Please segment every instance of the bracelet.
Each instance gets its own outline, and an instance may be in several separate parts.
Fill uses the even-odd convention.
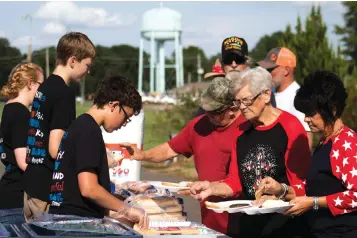
[[[313,197],[313,211],[317,211],[319,209],[318,198],[319,197]]]
[[[282,186],[284,190],[283,194],[278,198],[281,199],[285,197],[288,191],[288,187],[285,183],[281,183],[281,187]]]

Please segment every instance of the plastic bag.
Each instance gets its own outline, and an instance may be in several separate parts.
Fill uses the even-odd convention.
[[[82,232],[102,234],[106,234],[123,235],[130,234],[132,233],[108,220],[104,219],[89,218],[85,217],[81,217],[70,215],[55,215],[46,213],[42,216],[39,220],[30,222],[30,224],[43,228],[50,230],[68,232]]]
[[[11,236],[10,232],[6,229],[4,225],[0,223],[0,237],[9,237]]]

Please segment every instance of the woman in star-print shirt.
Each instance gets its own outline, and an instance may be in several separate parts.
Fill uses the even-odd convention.
[[[316,237],[333,238],[337,237],[352,238],[357,237],[357,136],[355,132],[343,124],[341,117],[346,104],[347,94],[342,81],[335,74],[325,71],[316,71],[308,76],[297,93],[294,102],[295,107],[306,115],[305,120],[313,133],[317,133],[322,136],[313,154],[312,162],[307,174],[305,187],[307,196],[296,197],[289,202],[296,205],[287,212],[287,214],[298,215],[304,214],[308,221],[312,232]]]
[[[232,82],[232,92],[235,96],[235,104],[241,111],[247,122],[240,125],[238,137],[233,144],[229,174],[224,180],[210,183],[206,181],[194,183],[191,188],[191,193],[198,199],[204,199],[209,196],[236,197],[240,195],[240,199],[254,200],[260,181],[266,177],[270,177],[282,183],[290,185],[289,190],[291,194],[305,195],[303,180],[310,165],[311,156],[306,132],[299,120],[289,113],[273,107],[270,102],[272,80],[270,72],[260,67],[243,72],[240,77]],[[239,219],[234,219],[237,214],[231,214],[228,226],[228,235],[235,237],[250,238],[297,237],[294,227],[299,226],[299,231],[303,232],[301,220],[275,213],[271,214],[256,215],[238,214]]]

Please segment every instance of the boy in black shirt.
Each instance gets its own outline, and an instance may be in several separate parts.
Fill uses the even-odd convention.
[[[92,61],[95,57],[95,48],[93,44],[86,35],[78,32],[71,32],[61,37],[57,46],[57,50],[56,67],[54,71],[39,88],[35,95],[29,121],[29,127],[27,143],[27,152],[26,161],[28,165],[23,177],[24,185],[24,209],[25,219],[28,221],[48,210],[48,192],[50,188],[51,178],[53,171],[54,159],[56,158],[60,142],[64,132],[75,118],[76,114],[75,103],[75,95],[70,89],[68,85],[71,81],[79,81],[83,76],[89,72]]]
[[[63,136],[55,163],[50,192],[50,199],[51,203],[49,212],[53,214],[64,214],[88,217],[103,218],[108,212],[108,210],[117,211],[134,222],[139,222],[139,226],[146,227],[148,222],[147,217],[142,210],[127,207],[122,201],[110,194],[110,184],[108,163],[105,146],[100,127],[102,126],[106,131],[110,133],[124,126],[130,121],[130,117],[139,113],[141,109],[142,105],[141,97],[133,85],[126,79],[120,76],[114,76],[103,80],[99,84],[94,99],[94,104],[88,112],[78,117],[70,126]]]

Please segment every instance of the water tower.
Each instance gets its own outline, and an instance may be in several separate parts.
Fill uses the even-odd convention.
[[[181,14],[178,12],[162,6],[162,3],[159,8],[155,8],[147,11],[143,14],[143,18],[140,41],[139,64],[138,89],[142,93],[143,69],[143,56],[144,40],[148,40],[150,44],[150,93],[155,91],[161,93],[165,92],[165,68],[176,68],[176,87],[184,86],[183,73],[183,65],[182,42],[181,35],[182,31],[181,24]],[[174,41],[175,57],[175,64],[171,65],[165,65],[165,54],[164,45],[166,41]]]

